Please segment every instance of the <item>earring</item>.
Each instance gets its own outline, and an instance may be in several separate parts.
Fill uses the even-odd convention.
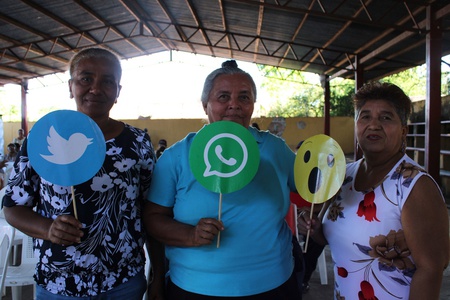
[[[401,153],[405,154],[406,152],[406,143],[404,139],[402,142],[401,151]]]

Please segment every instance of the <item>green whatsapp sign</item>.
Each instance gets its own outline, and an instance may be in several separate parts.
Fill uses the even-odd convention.
[[[254,138],[248,129],[236,123],[228,121],[219,121],[205,126],[204,128],[197,133],[190,147],[189,158],[190,167],[197,181],[207,189],[219,193],[230,193],[239,190],[249,183],[253,178],[258,170],[260,157],[258,147]]]

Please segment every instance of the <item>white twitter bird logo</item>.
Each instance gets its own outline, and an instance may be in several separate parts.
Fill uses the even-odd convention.
[[[72,134],[68,140],[67,140],[60,136],[52,125],[49,130],[49,134],[47,138],[48,148],[49,152],[53,155],[46,155],[40,154],[44,159],[55,164],[63,165],[65,164],[69,164],[78,160],[84,153],[88,145],[92,144],[92,138],[87,138],[84,134],[80,133],[76,133]]]

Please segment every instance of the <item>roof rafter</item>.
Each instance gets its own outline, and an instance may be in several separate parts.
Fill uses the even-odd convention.
[[[350,21],[346,21],[345,23],[340,30],[335,33],[327,42],[326,44],[321,47],[325,48],[329,47],[340,35],[344,33],[344,31],[353,23]],[[366,11],[367,14],[367,9],[366,5],[370,3],[373,0],[368,0],[366,4],[362,4],[360,9],[356,11],[354,15],[351,17],[353,18],[357,17],[362,11]],[[312,57],[310,61],[314,61],[320,53],[318,50],[317,54]],[[309,65],[310,64],[305,64],[303,68],[302,67],[302,71],[305,71]]]
[[[301,19],[295,31],[290,40],[291,43],[293,43],[299,34],[299,33],[306,21],[309,15],[307,12]],[[293,52],[291,47],[287,47],[284,54],[282,59],[279,61],[279,65],[281,65],[288,54],[289,51]],[[316,0],[311,0],[308,10],[311,10]]]
[[[149,31],[153,36],[157,36],[161,33],[161,29],[153,22],[143,21],[145,20],[149,20],[150,18],[145,12],[139,4],[134,0],[119,0],[126,9],[132,14],[134,18],[142,23]],[[177,50],[173,43],[169,43],[158,39],[158,42],[167,50]]]
[[[364,80],[371,80],[422,63],[426,56],[423,44],[428,32],[424,22],[428,17],[426,8],[432,6],[437,10],[436,17],[443,24],[439,29],[442,33],[442,55],[450,54],[450,4],[441,0],[317,0],[300,1],[296,0],[122,0],[94,1],[75,0],[55,1],[26,0],[3,0],[0,9],[0,65],[6,67],[0,73],[0,85],[15,81],[9,78],[24,80],[67,70],[69,58],[80,49],[95,46],[113,50],[125,59],[165,51],[181,51],[247,61],[279,67],[328,75],[332,78],[339,76],[350,78],[355,77],[353,61],[357,57],[365,71]]]
[[[200,32],[203,38],[211,53],[211,56],[215,56],[214,51],[214,47],[213,49],[212,44],[208,36],[203,28],[203,25],[199,16],[198,15],[193,3],[192,0],[186,0],[188,7],[195,22],[200,30]]]
[[[413,34],[414,33],[408,32],[403,32],[389,42],[383,45],[360,58],[360,63],[363,64],[370,59],[374,57],[379,55],[388,49],[400,43]],[[438,19],[445,15],[445,12],[450,13],[450,4],[447,5],[436,13],[436,16]],[[345,78],[345,73],[352,68],[347,67],[342,69],[338,72],[333,75],[332,78],[341,76]],[[426,23],[426,19],[418,23],[419,28],[425,27]],[[390,59],[391,59],[400,54],[405,52],[404,51],[400,51],[393,55],[390,55]],[[376,65],[372,64],[372,66],[367,66],[367,70],[376,66]],[[418,44],[414,44],[412,48],[414,48],[423,43]],[[358,49],[356,55],[364,49]],[[398,22],[405,22],[406,20],[404,19]],[[388,34],[387,32],[384,34]]]
[[[345,16],[334,13],[330,13],[313,10],[304,9],[292,6],[266,3],[261,3],[255,0],[227,0],[231,2],[243,3],[256,6],[263,5],[268,8],[282,11],[286,11],[297,14],[309,14],[318,17],[322,17],[326,19],[330,19],[343,22],[351,21],[352,23],[369,26],[370,27],[386,28],[390,28],[401,31],[409,31],[417,33],[422,33],[419,29],[409,26],[400,26],[393,24],[366,21],[362,19],[358,19],[353,17]],[[423,8],[424,7],[428,6],[422,4]]]
[[[222,26],[224,31],[226,32],[228,31],[228,27],[225,15],[225,9],[223,4],[223,0],[218,0],[222,22]],[[232,58],[234,57],[233,52],[231,45],[231,40],[230,40],[227,35],[226,40],[229,51],[229,57]]]
[[[174,26],[180,39],[183,41],[187,42],[188,40],[187,36],[186,35],[181,27],[177,25],[177,23],[175,19],[172,15],[167,6],[163,0],[156,0],[159,5],[168,19],[170,20],[171,26]],[[195,49],[188,43],[190,49],[192,53],[196,53]]]
[[[146,53],[145,50],[140,47],[131,41],[125,38],[129,36],[127,36],[116,27],[108,22],[100,16],[94,11],[86,4],[80,0],[73,0],[81,7],[92,16],[100,22],[112,29],[115,33],[119,35],[137,50],[144,54]],[[80,31],[78,30],[73,30],[76,31]]]

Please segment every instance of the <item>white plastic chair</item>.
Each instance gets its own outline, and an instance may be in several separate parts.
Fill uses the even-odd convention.
[[[147,247],[147,242],[144,246],[145,257],[146,259],[145,266],[144,271],[145,269],[145,274],[147,281],[147,288],[149,283],[150,285],[151,280],[150,275],[151,277],[151,264],[149,255]],[[148,288],[144,294],[143,299],[143,300],[147,300],[148,295],[147,294],[147,293]]]
[[[5,196],[6,186],[5,186],[1,188],[0,191],[0,202],[4,201],[3,200],[4,194]],[[3,210],[4,209],[0,208],[0,218],[4,218],[4,215]]]
[[[3,227],[0,231],[0,271],[1,275],[0,282],[0,289],[1,295],[5,295],[5,277],[7,270],[7,268],[10,263],[10,258],[12,250],[15,231],[13,227],[9,226]]]
[[[4,287],[11,287],[12,295],[12,300],[22,300],[22,286],[33,285],[33,299],[35,299],[36,291],[35,281],[33,277],[35,271],[37,260],[34,256],[33,243],[32,237],[23,234],[22,239],[22,249],[21,260],[20,265],[16,266],[12,265],[7,265],[5,269],[6,269],[6,276],[2,276],[2,281],[4,277]],[[13,231],[15,233],[15,228],[11,227]]]
[[[318,259],[318,261],[317,266],[319,270],[320,280],[322,285],[327,285],[328,283],[327,269],[326,258],[325,249],[324,249]]]

